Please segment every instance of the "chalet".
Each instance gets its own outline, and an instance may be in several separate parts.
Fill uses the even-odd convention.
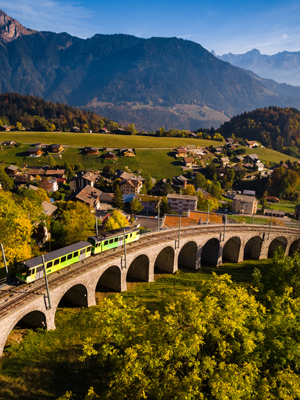
[[[126,130],[122,128],[118,128],[110,132],[113,134],[120,135],[131,135],[131,132]]]
[[[175,156],[178,157],[186,157],[187,155],[187,149],[185,148],[180,147],[182,148],[178,148],[177,147]]]
[[[80,128],[75,126],[73,127],[72,127],[71,131],[74,132],[78,133],[79,131],[80,133]]]
[[[30,175],[26,174],[19,174],[14,177],[14,181],[15,185],[19,187],[22,186],[26,186],[28,182],[32,181],[33,179],[34,178]]]
[[[233,144],[234,143],[234,139],[230,137],[228,138],[226,138],[226,143],[229,144]]]
[[[50,147],[51,152],[56,153],[61,153],[64,149],[62,144],[52,144]]]
[[[186,157],[183,159],[183,163],[185,167],[191,167],[193,163],[194,159],[191,157]]]
[[[185,176],[179,175],[181,176],[174,177],[172,180],[172,186],[174,186],[176,188],[185,188],[187,184],[187,178],[183,177]]]
[[[117,178],[124,179],[135,179],[141,182],[144,182],[144,180],[142,176],[138,176],[132,173],[127,172],[120,169],[119,169],[115,171],[114,179],[119,179]]]
[[[258,161],[255,165],[255,170],[259,171],[263,171],[265,167],[263,163],[259,162]]]
[[[58,183],[56,179],[57,178],[43,178],[40,182],[40,187],[45,190],[49,192],[53,192],[58,190]]]
[[[11,165],[5,168],[5,170],[6,174],[10,177],[13,177],[18,174],[18,167],[14,165]]]
[[[266,196],[266,200],[267,202],[276,203],[280,202],[280,199],[275,196]]]
[[[122,193],[123,195],[126,194],[138,194],[140,191],[142,187],[142,182],[139,181],[135,179],[122,179],[122,180],[119,185]]]
[[[243,195],[248,196],[254,196],[255,198],[256,192],[257,191],[245,189],[244,191],[243,189]]]
[[[89,171],[88,172],[76,175],[78,176],[73,178],[72,178],[69,184],[70,186],[70,190],[73,192],[77,192],[75,191],[81,190],[86,186],[88,185],[92,187],[94,187],[96,182],[99,178],[99,173],[96,173]]]
[[[113,152],[108,152],[104,154],[103,157],[104,159],[109,160],[116,160],[117,158],[116,154]]]
[[[246,144],[246,146],[250,148],[254,148],[259,146],[259,144],[255,141],[248,141],[247,139]]]
[[[214,149],[214,153],[219,154],[221,154],[223,152],[223,148],[221,147],[215,147]]]
[[[243,168],[239,165],[235,165],[233,168],[234,171],[237,172],[242,172],[243,170]]]
[[[42,149],[37,147],[33,147],[35,148],[30,148],[28,149],[28,153],[30,157],[40,157],[43,153]]]
[[[2,145],[5,146],[12,146],[16,144],[16,142],[14,141],[6,141],[2,142]]]
[[[0,126],[0,131],[10,131],[10,126],[4,125],[2,126]]]
[[[71,200],[78,201],[79,201],[89,206],[90,211],[94,211],[100,209],[100,196],[102,192],[99,190],[88,185],[87,185]]]
[[[230,165],[230,161],[228,157],[222,157],[220,160],[223,167],[228,165],[229,163]]]
[[[65,169],[50,169],[46,170],[44,175],[47,177],[49,177],[64,178],[65,176]]]
[[[132,149],[126,149],[122,152],[123,156],[128,157],[135,157],[135,154]]]
[[[238,162],[243,162],[244,158],[243,156],[236,156],[234,159],[235,162],[240,163]]]
[[[168,194],[167,197],[168,203],[172,211],[179,213],[179,214],[190,211],[196,211],[198,198],[197,196],[184,195],[174,194]]]
[[[282,163],[281,166],[285,169],[289,169],[289,167],[286,163]]]
[[[244,162],[249,163],[251,165],[252,165],[259,161],[259,157],[255,154],[249,154],[244,157]]]
[[[220,167],[219,169],[218,167],[218,172],[220,177],[224,177],[224,176],[226,172],[226,168]]]
[[[41,168],[29,168],[31,169],[27,169],[26,172],[27,174],[32,176],[32,177],[36,179],[37,176],[41,177],[44,176],[45,172],[45,170]]]
[[[87,155],[99,155],[99,150],[97,148],[93,147],[87,147],[84,149]]]

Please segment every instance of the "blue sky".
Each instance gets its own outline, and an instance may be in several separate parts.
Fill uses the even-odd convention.
[[[58,32],[67,32],[77,37],[87,38],[99,33],[103,34],[124,33],[146,38],[154,36],[167,37],[179,37],[197,42],[211,52],[212,48],[218,54],[231,53],[244,53],[255,48],[259,49],[263,54],[274,54],[281,51],[300,51],[300,0],[254,0],[250,1],[244,0],[184,0],[73,0],[0,0],[0,6],[2,10],[28,28]]]

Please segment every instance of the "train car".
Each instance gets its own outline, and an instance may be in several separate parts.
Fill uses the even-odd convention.
[[[124,237],[124,230],[125,232],[125,244],[130,243],[138,240],[140,236],[139,233],[139,228],[134,228],[126,227],[106,232],[101,233],[97,236],[93,236],[88,238],[88,240],[92,246],[92,253],[95,254],[118,247],[123,245]]]
[[[73,244],[46,254],[44,255],[46,270],[47,275],[57,271],[63,268],[85,259],[86,258],[91,256],[92,248],[91,243],[86,241],[83,241]],[[43,277],[44,269],[42,258],[43,257],[39,256],[23,262],[20,268],[16,273],[16,276],[19,281],[25,283],[29,283],[34,281]]]

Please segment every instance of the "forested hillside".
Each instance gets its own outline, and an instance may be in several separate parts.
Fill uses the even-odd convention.
[[[74,108],[61,103],[55,103],[32,96],[25,96],[14,93],[7,94],[0,94],[0,125],[8,125],[14,127],[18,130],[51,131],[57,130],[66,131],[71,131],[73,127],[78,127],[82,133],[90,130],[96,132],[105,127],[109,130],[114,129],[120,125],[94,113]]]
[[[218,131],[223,135],[228,137],[233,134],[238,137],[250,140],[256,140],[266,147],[283,152],[287,154],[299,157],[300,151],[300,112],[294,108],[289,108],[269,107],[267,108],[261,108],[250,112],[246,112],[240,115],[235,116],[228,122],[224,123]]]

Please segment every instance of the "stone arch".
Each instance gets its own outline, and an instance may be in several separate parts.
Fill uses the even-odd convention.
[[[289,255],[291,255],[295,252],[300,252],[300,239],[298,239],[293,242],[292,243],[289,250]]]
[[[284,251],[286,250],[287,244],[287,240],[285,237],[281,236],[282,237],[278,237],[274,239],[273,239],[269,246],[268,253],[268,258],[272,258],[274,254],[275,251],[281,246]]]
[[[219,254],[220,244],[218,239],[214,238],[210,239],[210,241],[209,239],[203,247],[201,254],[201,265],[208,264],[216,266],[218,264]]]
[[[165,272],[173,273],[174,268],[174,264],[175,252],[173,248],[174,247],[168,246],[163,249],[160,252],[156,258],[154,265],[155,270],[157,270]]]
[[[88,297],[87,288],[82,284],[76,284],[67,290],[62,296],[58,304],[58,307],[73,307],[71,306],[80,307],[88,307]]]
[[[192,241],[190,241],[185,244],[181,249],[178,258],[178,268],[182,267],[185,268],[195,269],[196,268],[197,250],[198,248],[196,243]]]
[[[128,269],[126,277],[127,281],[136,282],[144,281],[147,282],[149,281],[149,258],[145,255],[140,255],[134,259],[131,263]]]
[[[121,292],[121,271],[119,267],[115,266],[111,266],[103,272],[99,279],[96,287],[96,291],[100,292],[110,290]]]
[[[249,239],[244,248],[244,260],[249,259],[254,259],[259,260],[260,258],[261,249],[263,240],[262,239],[262,238],[258,236],[255,236],[250,239]]]
[[[222,263],[227,262],[233,262],[237,263],[239,259],[239,255],[241,246],[241,239],[238,237],[233,237],[228,240],[223,248],[222,257]]]
[[[34,310],[29,312],[22,317],[8,329],[7,333],[1,341],[0,355],[2,355],[3,348],[4,349],[7,345],[7,343],[11,334],[14,329],[19,328],[23,329],[25,328],[34,329],[39,328],[46,329],[47,327],[47,321],[46,317],[44,313],[38,310]]]

